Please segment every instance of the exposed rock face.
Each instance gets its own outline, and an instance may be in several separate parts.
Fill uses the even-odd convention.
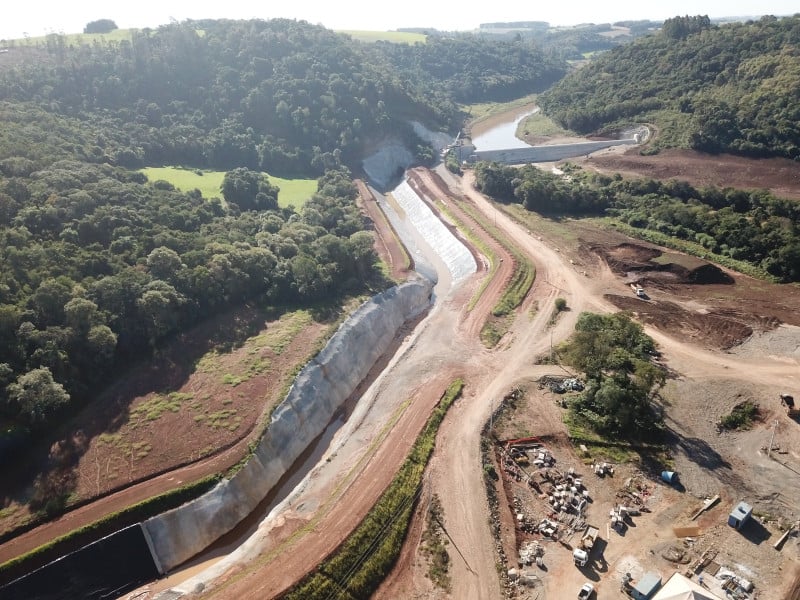
[[[414,156],[398,139],[384,141],[377,151],[363,160],[362,165],[371,183],[382,190],[388,187],[389,183],[414,162]]]
[[[427,308],[431,300],[432,284],[428,279],[419,278],[385,291],[362,305],[339,329],[320,353],[299,374],[285,399],[274,411],[271,422],[254,455],[232,479],[223,481],[203,496],[178,508],[145,521],[142,525],[158,567],[162,573],[167,572],[197,553],[230,530],[254,509],[314,439],[324,431],[336,411],[364,378],[378,358],[386,352],[401,326]]]

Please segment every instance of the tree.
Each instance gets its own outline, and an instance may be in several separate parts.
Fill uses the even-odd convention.
[[[99,320],[97,316],[97,305],[93,302],[84,298],[76,297],[69,301],[64,307],[65,316],[67,325],[73,329],[79,336],[85,336],[93,325]]]
[[[226,173],[221,184],[221,189],[223,196],[227,202],[235,204],[243,211],[252,210],[274,210],[278,208],[277,199],[279,188],[270,184],[263,174],[243,167],[240,167]]]
[[[630,438],[641,438],[657,430],[660,420],[653,411],[650,402],[656,390],[665,384],[666,376],[665,372],[649,360],[654,350],[654,343],[643,331],[642,327],[623,313],[604,315],[582,312],[576,325],[576,333],[566,346],[563,355],[568,362],[584,371],[589,382],[586,391],[573,401],[571,410],[599,433]]]
[[[9,402],[17,409],[19,416],[31,426],[42,426],[47,424],[57,411],[69,402],[70,397],[61,384],[55,381],[49,368],[41,367],[30,371],[19,376],[15,383],[10,384],[7,389]]]
[[[106,34],[119,28],[114,21],[110,19],[99,19],[88,23],[85,27],[83,33],[88,34]]]

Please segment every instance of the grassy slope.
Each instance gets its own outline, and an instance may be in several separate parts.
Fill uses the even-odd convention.
[[[48,35],[56,35],[65,37],[67,45],[71,45],[75,44],[82,45],[89,45],[96,41],[112,41],[116,42],[124,40],[130,40],[132,35],[133,29],[118,29],[106,34],[95,34],[73,33],[69,34],[55,33]],[[13,40],[16,45],[33,45],[46,43],[48,36],[43,36],[29,37]]]
[[[167,181],[182,191],[188,191],[196,188],[200,190],[204,198],[221,197],[220,188],[225,172],[221,171],[200,171],[204,174],[199,175],[197,171],[178,167],[150,167],[141,170],[151,182],[159,180]],[[264,173],[272,184],[277,185],[280,189],[278,200],[280,207],[292,205],[299,208],[317,191],[317,181],[313,179],[285,179],[271,176]]]

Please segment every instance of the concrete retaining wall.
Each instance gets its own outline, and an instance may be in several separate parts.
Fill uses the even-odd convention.
[[[631,145],[636,143],[635,139],[594,141],[569,144],[561,144],[534,146],[523,148],[514,148],[502,150],[475,151],[470,157],[471,162],[482,161],[490,161],[508,164],[514,164],[555,161],[588,154],[604,148],[620,145]]]
[[[231,529],[253,510],[317,436],[324,431],[336,411],[365,377],[378,358],[386,352],[400,327],[429,306],[433,283],[425,279],[417,279],[383,292],[361,306],[339,329],[320,353],[299,374],[285,399],[274,411],[271,422],[254,455],[232,479],[223,481],[205,495],[176,509],[150,519],[142,524],[161,572],[166,573],[202,550]]]

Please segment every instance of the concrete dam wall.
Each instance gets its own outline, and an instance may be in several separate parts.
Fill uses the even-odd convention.
[[[501,150],[494,150],[476,151],[468,157],[470,162],[485,161],[497,162],[507,164],[516,164],[555,161],[588,154],[609,147],[621,145],[631,145],[636,144],[637,140],[633,139],[582,142],[571,144],[561,144],[534,146],[523,148],[513,148]]]
[[[205,495],[178,508],[145,521],[142,526],[159,571],[164,574],[192,557],[234,527],[255,508],[304,451],[326,428],[336,411],[366,376],[375,362],[386,352],[400,327],[408,320],[418,315],[429,306],[433,285],[428,279],[417,279],[383,292],[362,305],[339,329],[324,348],[298,375],[286,398],[274,411],[270,425],[250,460],[232,479],[221,482]]]

